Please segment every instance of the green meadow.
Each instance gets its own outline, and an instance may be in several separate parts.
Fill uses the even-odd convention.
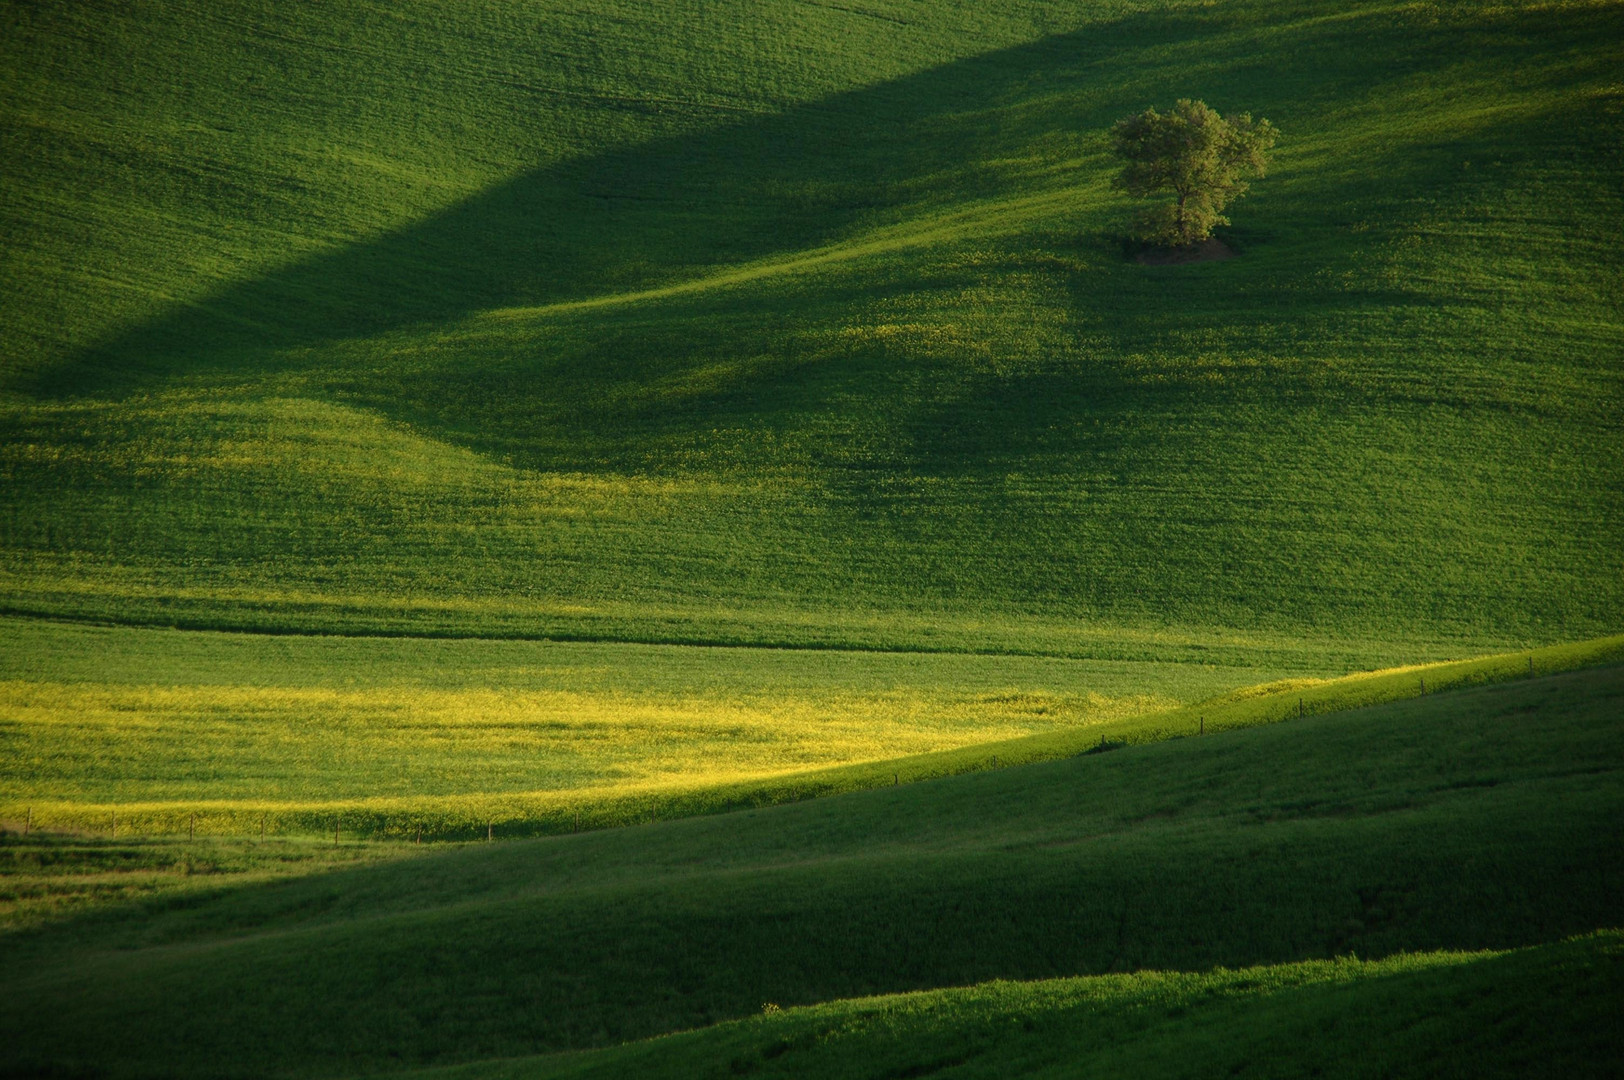
[[[255,4],[10,6],[4,46],[6,165],[0,578],[12,611],[191,627],[1053,652],[1085,656],[1147,632],[1303,638],[1359,668],[1406,661],[1408,644],[1460,654],[1610,633],[1621,598],[1619,372],[1618,5],[1612,5],[1347,3],[741,4],[636,6],[340,5],[289,13]],[[1190,92],[1273,119],[1283,133],[1272,175],[1234,213],[1238,260],[1148,269],[1122,257],[1128,199],[1111,192],[1103,129],[1128,110]]]
[[[64,828],[128,832],[255,831],[265,814],[272,832],[331,829],[346,812],[353,831],[429,829],[429,838],[464,838],[493,819],[509,831],[568,821],[585,809],[589,822],[684,792],[828,765],[881,760],[1045,732],[1088,730],[1267,681],[1324,674],[1324,668],[925,653],[848,652],[486,640],[279,637],[11,621],[0,622],[0,699],[8,754],[0,764],[0,819]]]
[[[14,1003],[0,1018],[6,1064],[19,1072],[43,1062],[108,1075],[349,1075],[487,1060],[490,1075],[721,1075],[763,1067],[765,1074],[881,1076],[934,1060],[945,1075],[1022,1074],[979,1049],[1008,1046],[1045,1068],[1065,1068],[1072,1049],[1130,1054],[1134,1037],[1259,1058],[1280,1076],[1320,1054],[1331,1075],[1383,1075],[1382,1057],[1349,1056],[1364,1035],[1394,1034],[1389,1051],[1421,1073],[1454,1038],[1472,1040],[1471,1060],[1573,1059],[1600,1075],[1617,1040],[1617,936],[1559,944],[1624,919],[1618,847],[1624,840],[1624,668],[1615,663],[1240,729],[731,813],[537,839],[431,848],[350,845],[324,849],[286,840],[8,840],[12,877],[37,887],[146,878],[114,902],[81,902],[54,917],[40,910],[7,933],[0,974]],[[1270,1059],[1259,1044],[1325,1025],[1334,1035]],[[856,1000],[917,991],[941,991],[910,1003]],[[1526,949],[1509,957],[1435,956]],[[638,1040],[703,1028],[674,1042]]]
[[[846,1001],[761,1016],[611,1050],[426,1070],[408,1075],[461,1080],[639,1076],[886,1077],[923,1064],[930,1074],[957,1077],[1071,1077],[1080,1071],[1100,1077],[1200,1077],[1218,1073],[1277,1076],[1326,1075],[1435,1076],[1446,1058],[1454,1075],[1521,1077],[1532,1075],[1601,1076],[1624,1049],[1613,1008],[1624,987],[1618,932],[1515,952],[1398,954],[1375,962],[1354,958],[1176,975],[1155,972],[1022,982],[999,981],[968,988]],[[1483,1037],[1513,1008],[1543,1030],[1534,1047]]]
[[[0,679],[10,755],[0,776],[0,819],[21,827],[102,835],[264,837],[322,834],[418,843],[570,832],[768,805],[1283,721],[1624,660],[1624,637],[1330,678],[1302,674],[1259,682],[1263,669],[1164,663],[1111,664],[1018,657],[408,639],[320,639],[31,624],[12,625],[13,678]]]
[[[671,0],[272,3],[267,0],[0,0],[0,988],[0,1076],[792,1077],[1608,1075],[1620,1059],[1624,705],[1624,8],[1620,0]],[[1269,169],[1218,234],[1235,258],[1174,266],[1136,262],[1106,132],[1121,116],[1189,96],[1279,127]]]

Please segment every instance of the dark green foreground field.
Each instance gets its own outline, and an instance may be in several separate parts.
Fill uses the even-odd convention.
[[[1062,980],[783,1012],[666,1042],[490,1067],[495,1075],[961,1075],[1074,1069],[1091,1054],[1118,1068],[1210,1076],[1213,1062],[1251,1063],[1257,1075],[1291,1075],[1316,1062],[1333,1074],[1608,1072],[1620,1046],[1621,943],[1616,934],[1560,941],[1624,923],[1624,723],[1624,668],[1609,666],[1254,728],[715,817],[446,851],[270,883],[114,905],[9,937],[2,973],[11,1003],[0,1022],[0,1046],[13,1069],[32,1061],[134,1074],[329,1076],[601,1046],[817,1002],[1011,979]],[[1195,972],[1089,982],[1064,977],[1134,971]],[[107,845],[82,844],[60,857],[105,860]],[[1432,955],[1433,950],[1518,950],[1505,956]],[[18,862],[30,851],[13,837],[2,850]],[[1382,963],[1301,964],[1356,956]],[[1277,965],[1245,976],[1214,969]]]

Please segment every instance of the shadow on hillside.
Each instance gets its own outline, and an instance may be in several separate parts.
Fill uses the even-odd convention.
[[[441,328],[477,311],[573,300],[687,280],[724,265],[827,243],[866,229],[962,203],[1064,184],[1050,163],[1098,148],[1098,132],[1128,109],[1186,94],[1271,116],[1287,134],[1314,129],[1392,80],[1440,67],[1459,55],[1458,27],[1410,24],[1390,11],[1276,27],[1245,7],[1137,15],[963,61],[734,126],[656,141],[525,174],[388,235],[229,287],[39,374],[28,389],[39,396],[122,395],[182,377],[234,381],[295,373],[312,388],[411,422],[440,436],[527,465],[582,469],[648,463],[634,436],[696,438],[721,426],[760,426],[807,406],[834,409],[873,380],[896,377],[885,350],[840,356],[792,344],[782,327],[848,318],[853,308],[917,286],[915,281],[816,282],[811,298],[696,296],[675,306],[708,319],[623,320],[604,313],[571,316],[572,331],[534,353],[512,345],[472,360],[455,346],[380,373],[374,354],[348,366],[329,346],[410,328]],[[1101,368],[969,377],[939,388],[908,415],[873,417],[877,423],[908,428],[895,453],[922,463],[966,460],[1022,431],[1043,432],[1078,400],[1105,401],[1123,392],[1128,376]],[[1144,333],[1157,322],[1208,318],[1199,281],[1170,286],[1116,273],[1110,290],[1069,280],[1080,326],[1107,339]],[[1292,194],[1272,192],[1270,213],[1310,225],[1322,208],[1364,202],[1424,177],[1454,148],[1418,155],[1396,150],[1325,187],[1300,179]],[[639,391],[662,378],[703,367],[729,352],[754,364],[719,391],[672,398]],[[1489,66],[1522,60],[1532,17],[1508,14],[1475,45],[1474,62]],[[1217,316],[1230,321],[1278,307],[1277,281],[1230,277]],[[1116,259],[1107,223],[1092,223],[1058,242],[1078,265],[1102,266]],[[1577,12],[1542,37],[1579,43],[1601,31],[1603,14]],[[976,279],[943,271],[929,286],[950,295]],[[619,446],[601,442],[608,426],[625,432]]]
[[[1483,949],[1538,944],[1617,923],[1617,793],[1569,763],[1616,760],[1620,747],[1610,710],[1621,685],[1616,666],[1430,698],[1429,736],[1416,737],[1419,703],[1307,721],[1312,731],[1277,728],[1037,764],[766,809],[535,841],[477,845],[426,857],[85,914],[16,937],[7,964],[40,969],[0,1027],[22,1046],[213,1075],[226,1060],[248,1072],[342,1072],[391,1057],[420,1062],[602,1045],[753,1014],[764,999],[789,1004],[987,981],[1151,969],[1187,970],[1425,949]],[[1374,781],[1347,773],[1346,754],[1372,764]]]

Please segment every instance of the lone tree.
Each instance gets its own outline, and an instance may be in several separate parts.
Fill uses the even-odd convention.
[[[1174,200],[1148,207],[1138,216],[1136,234],[1142,240],[1169,246],[1188,246],[1208,239],[1214,226],[1229,223],[1222,210],[1248,190],[1248,179],[1266,174],[1266,153],[1276,142],[1277,130],[1267,119],[1253,120],[1248,113],[1226,118],[1202,102],[1182,99],[1165,115],[1153,107],[1118,121],[1111,129],[1114,151],[1127,161],[1114,186],[1141,198],[1169,191]]]

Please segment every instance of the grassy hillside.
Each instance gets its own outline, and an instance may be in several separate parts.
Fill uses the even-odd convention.
[[[610,1044],[759,1014],[765,1001],[787,1007],[901,991],[1141,970],[1188,971],[1413,951],[1519,948],[1620,924],[1623,731],[1624,669],[1612,666],[1430,696],[1373,708],[748,812],[540,840],[480,845],[267,884],[188,888],[29,923],[6,934],[0,975],[15,1005],[0,1016],[0,1056],[14,1070],[39,1061],[133,1073],[340,1075]],[[1107,1034],[1084,1017],[1053,1017],[1055,1040],[1007,1035],[1034,1053],[1129,1038],[1136,1029],[1134,995],[1240,994],[1229,1006],[1190,1002],[1188,1025],[1164,1029],[1179,1040],[1209,1038],[1232,1061],[1261,1025],[1299,1031],[1348,995],[1356,1014],[1324,1053],[1385,1029],[1369,1008],[1412,1009],[1417,1022],[1384,1052],[1435,1045],[1452,994],[1525,1019],[1544,1015],[1514,979],[1564,986],[1581,1018],[1616,995],[1616,948],[1606,939],[1519,958],[1435,958],[1350,968],[1305,967],[1235,980],[1226,975],[983,991],[937,999],[968,1046],[985,1040],[989,1014],[1032,1015],[1021,994],[1052,995],[1056,1009],[1092,996],[1129,1015]],[[79,842],[64,847],[64,861],[137,863],[157,852],[251,851],[252,845]],[[804,1031],[874,1008],[859,1004],[771,1021],[793,1050]],[[761,1030],[750,1026],[679,1042],[672,1054],[728,1052]],[[934,1043],[925,1016],[883,1054]],[[660,1047],[606,1060],[572,1058],[559,1068],[665,1057]],[[10,837],[4,848],[14,865],[47,862]],[[836,1064],[858,1053],[839,1038],[822,1048]],[[1247,980],[1305,990],[1248,996]],[[1595,1031],[1573,1053],[1606,1045]]]
[[[1013,650],[1092,656],[1126,634],[1288,641],[1370,667],[1414,649],[1456,652],[1616,631],[1624,579],[1619,372],[1621,11],[1618,4],[1224,3],[729,5],[335,4],[303,9],[156,1],[133,5],[6,5],[0,44],[5,397],[0,412],[0,590],[13,611],[195,626]],[[1194,267],[1143,268],[1121,257],[1125,199],[1109,191],[1102,129],[1126,111],[1186,94],[1272,118],[1283,132],[1275,171],[1234,214],[1238,260]]]
[[[1217,1074],[1265,1077],[1610,1077],[1624,1047],[1615,1008],[1624,990],[1624,951],[1617,930],[1574,941],[1509,953],[1404,955],[1374,962],[1351,958],[1193,975],[1154,973],[981,986],[810,1006],[610,1050],[483,1063],[411,1075],[461,1080],[585,1077],[817,1077],[846,1080],[926,1075],[961,1080],[983,1077],[1205,1077]]]
[[[264,0],[0,1],[0,905],[0,1074],[334,1077],[446,1067],[477,1075],[985,1075],[1259,1070],[1389,1075],[1444,1059],[1464,1072],[1599,1071],[1618,1056],[1624,829],[1624,622],[1624,0],[670,0],[344,0],[293,7]],[[1283,133],[1271,172],[1232,213],[1231,261],[1156,268],[1132,260],[1103,132],[1124,113],[1188,96],[1271,119]]]

